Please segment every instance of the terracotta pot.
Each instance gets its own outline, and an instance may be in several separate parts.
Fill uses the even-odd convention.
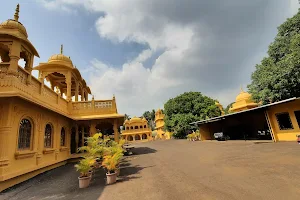
[[[117,175],[116,171],[115,173],[109,173],[111,174],[107,173],[106,174],[107,180],[107,184],[112,184],[116,182]]]
[[[78,177],[79,181],[79,188],[85,188],[89,186],[91,178],[91,176],[86,176],[88,177]]]

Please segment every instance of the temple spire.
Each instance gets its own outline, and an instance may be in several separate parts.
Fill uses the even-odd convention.
[[[63,54],[63,45],[61,43],[61,47],[60,54]]]
[[[244,92],[242,85],[240,87],[241,92]]]
[[[17,4],[17,5],[14,16],[14,20],[17,21],[18,21],[19,17],[19,4]]]

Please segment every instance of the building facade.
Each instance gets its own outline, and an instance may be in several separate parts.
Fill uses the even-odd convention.
[[[214,133],[218,132],[222,132],[231,139],[238,140],[249,140],[254,139],[273,140],[274,142],[283,141],[296,141],[298,135],[300,135],[300,98],[293,98],[265,105],[255,104],[252,100],[250,94],[243,91],[241,91],[231,109],[233,113],[213,118],[192,123],[199,126],[201,140],[214,140]]]
[[[135,117],[129,120],[125,120],[124,125],[123,124],[124,129],[121,134],[121,137],[127,142],[149,141],[152,140],[152,133],[150,128],[149,128],[147,120],[144,118]]]
[[[38,174],[48,170],[65,164],[71,158],[75,158],[80,156],[77,152],[77,148],[85,145],[84,138],[100,131],[114,135],[114,139],[118,142],[119,136],[118,128],[124,123],[124,115],[118,114],[115,96],[108,100],[95,100],[93,97],[90,101],[88,95],[92,93],[85,81],[81,76],[80,72],[73,64],[70,58],[63,54],[63,47],[59,54],[51,56],[47,62],[41,63],[37,66],[33,67],[34,56],[40,57],[33,44],[29,41],[26,29],[19,21],[19,4],[13,19],[10,19],[0,24],[0,55],[1,59],[0,66],[0,191],[30,178]],[[20,59],[24,59],[25,63],[25,68],[21,67],[18,63]],[[32,74],[33,70],[39,70],[39,77],[35,78]],[[51,83],[49,88],[45,83],[45,79]]]

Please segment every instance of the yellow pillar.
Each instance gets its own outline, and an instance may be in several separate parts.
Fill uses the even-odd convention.
[[[76,82],[75,96],[75,101],[78,101],[79,88],[79,84]]]
[[[118,130],[117,119],[115,119],[114,122],[114,127],[113,125],[114,133],[114,140],[117,142],[119,142],[119,134]]]
[[[95,121],[91,121],[90,130],[90,136],[92,136],[96,134],[96,122]]]
[[[71,79],[71,75],[70,71],[69,71],[66,78],[67,90],[67,100],[70,101],[71,101],[71,97],[72,99],[71,94],[71,88],[72,84]]]
[[[84,101],[84,91],[82,87],[81,88],[81,101]]]
[[[8,145],[7,140],[8,135],[11,134],[11,127],[4,127],[0,128],[0,177],[5,169],[2,167],[5,167],[9,165],[9,161],[7,153],[8,149]]]

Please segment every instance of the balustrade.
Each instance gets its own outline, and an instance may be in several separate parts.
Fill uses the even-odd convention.
[[[14,90],[20,94],[28,97],[35,101],[39,101],[47,107],[60,112],[64,114],[75,116],[91,115],[112,114],[117,114],[116,104],[114,99],[110,100],[100,100],[84,101],[68,102],[57,93],[47,86],[43,84],[37,79],[24,69],[19,66],[17,73],[17,77],[7,76],[7,71],[10,63],[5,63],[1,62],[0,65],[0,86],[4,87],[0,91],[7,91],[11,92],[11,89],[9,87],[13,86]]]

